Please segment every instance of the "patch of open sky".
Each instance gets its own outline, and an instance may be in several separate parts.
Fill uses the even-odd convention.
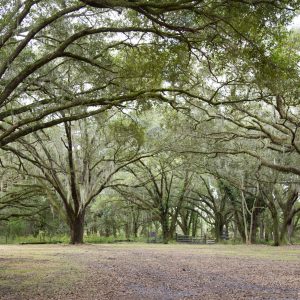
[[[300,15],[297,15],[292,21],[290,25],[288,25],[288,29],[300,29]]]

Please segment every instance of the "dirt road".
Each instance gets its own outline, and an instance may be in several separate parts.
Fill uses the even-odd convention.
[[[85,245],[81,246],[59,245],[46,245],[36,246],[14,245],[8,246],[0,245],[0,299],[123,299],[134,300],[147,299],[155,300],[204,299],[300,299],[300,246],[284,247],[277,248],[268,246],[198,245],[200,246],[179,245],[116,244],[118,245]]]

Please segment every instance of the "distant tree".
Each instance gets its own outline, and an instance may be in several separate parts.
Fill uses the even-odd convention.
[[[202,217],[205,216],[206,221],[213,224],[216,241],[219,242],[222,238],[224,231],[228,232],[228,226],[230,219],[232,215],[232,211],[228,200],[228,196],[225,189],[224,189],[222,180],[211,176],[200,176],[195,177],[199,180],[192,191],[191,195],[189,198],[192,202],[194,206]]]
[[[293,226],[298,214],[300,213],[299,198],[300,200],[299,190],[295,184],[277,182],[276,178],[275,176],[275,180],[265,183],[261,185],[261,190],[262,198],[270,213],[272,221],[272,228],[274,243],[275,246],[279,246],[288,242],[291,243],[291,238],[294,230]]]
[[[190,192],[191,182],[193,174],[181,167],[182,163],[175,158],[167,158],[164,154],[144,160],[140,160],[124,169],[132,179],[125,185],[121,185],[115,188],[126,200],[145,210],[149,210],[152,214],[154,218],[160,222],[162,233],[164,243],[168,243],[169,240],[173,238],[181,209],[184,207],[188,193]]]

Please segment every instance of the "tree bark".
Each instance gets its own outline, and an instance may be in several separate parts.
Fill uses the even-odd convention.
[[[279,224],[279,218],[277,209],[273,201],[270,201],[268,205],[268,207],[271,213],[273,229],[273,241],[274,241],[273,245],[275,246],[279,246],[280,244]]]
[[[279,246],[280,244],[279,226],[279,222],[277,214],[277,212],[276,214],[272,214],[273,224],[273,234],[274,246]]]
[[[191,219],[192,235],[194,238],[197,234],[198,226],[198,215],[194,212],[192,212]]]
[[[179,225],[184,235],[189,235],[190,233],[190,221],[189,216],[191,219],[190,212],[186,210],[180,212],[180,216],[181,222],[178,222]]]
[[[84,227],[84,212],[76,216],[73,216],[72,220],[70,223],[70,232],[71,238],[70,243],[73,244],[81,244],[83,243]]]
[[[130,237],[130,227],[128,223],[125,223],[124,228],[126,240],[127,239],[131,238]]]
[[[294,229],[294,225],[292,221],[291,222],[288,226],[287,234],[288,238],[288,243],[291,244],[292,244],[292,237]]]
[[[225,223],[223,219],[222,213],[218,212],[215,215],[215,225],[214,223],[215,230],[215,234],[216,242],[220,242],[221,241],[222,233],[223,235],[223,230]]]
[[[166,214],[161,214],[161,222],[162,230],[163,242],[164,244],[168,244],[168,243],[170,239],[170,233],[169,226],[168,215]]]
[[[138,236],[139,225],[135,220],[133,223],[133,234],[136,239]]]
[[[252,225],[251,234],[250,239],[251,237],[251,243],[254,244],[257,242],[257,235],[258,221],[258,217],[259,213],[257,209],[252,213],[254,214],[253,217],[253,221]]]
[[[290,238],[291,234],[288,234],[291,232],[292,220],[293,222],[292,217],[288,217],[287,219],[284,219],[281,227],[280,234],[280,244],[286,244],[288,241],[290,244]]]
[[[263,241],[265,236],[265,228],[264,219],[262,217],[260,218],[259,231],[260,241]]]

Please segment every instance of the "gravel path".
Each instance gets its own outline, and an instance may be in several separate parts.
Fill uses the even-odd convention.
[[[0,299],[113,299],[144,300],[215,299],[300,299],[300,246],[277,248],[262,246],[226,246],[222,245],[206,246],[156,245],[127,244],[125,245],[95,245],[73,246],[41,246],[37,247],[21,246],[8,247],[0,246],[0,253],[4,254],[4,258],[0,259]],[[53,271],[50,275],[40,276],[41,280],[20,288],[14,288],[6,281],[1,278],[1,268],[8,259],[19,261],[26,258],[31,258],[33,266],[38,262],[45,267],[54,263]],[[24,274],[14,274],[15,283],[22,283]],[[18,248],[22,248],[22,252],[18,252]],[[5,265],[9,268],[10,264]]]

